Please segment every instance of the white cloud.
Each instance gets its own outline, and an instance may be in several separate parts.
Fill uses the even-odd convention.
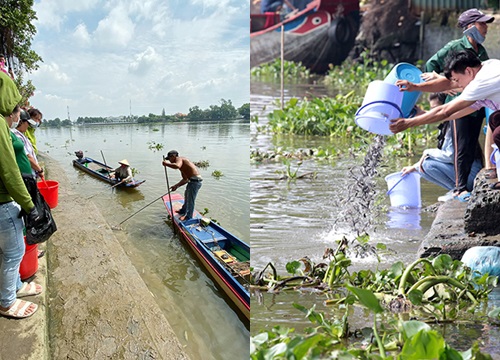
[[[94,35],[97,42],[101,47],[122,48],[126,47],[133,37],[134,33],[135,25],[128,16],[124,8],[115,8],[110,12],[108,16],[100,21]]]
[[[128,114],[131,101],[133,114],[138,115],[153,113],[159,114],[164,107],[167,113],[187,112],[190,107],[197,106],[203,109],[218,103],[221,98],[230,100],[238,107],[249,100],[249,57],[248,22],[249,4],[234,0],[84,0],[80,1],[60,0],[38,0],[35,7],[40,19],[36,24],[38,32],[33,41],[33,48],[44,60],[37,71],[27,75],[37,88],[32,104],[40,108],[47,119],[67,117],[67,106],[71,106],[71,116],[73,120],[80,116],[107,116]]]
[[[85,24],[79,24],[75,29],[74,33],[73,31],[73,36],[76,41],[83,46],[87,46],[90,45],[91,41],[91,37],[89,33]]]
[[[161,56],[157,53],[153,47],[148,46],[146,50],[136,56],[134,61],[130,63],[128,68],[129,72],[139,75],[143,75],[154,69],[155,66],[160,64],[161,60]]]

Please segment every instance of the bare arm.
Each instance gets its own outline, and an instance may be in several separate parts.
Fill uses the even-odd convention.
[[[442,92],[458,88],[457,84],[443,76],[439,76],[432,80],[420,83],[412,83],[406,80],[399,80],[395,83],[400,89],[400,91],[407,91],[438,92]]]
[[[448,103],[437,107],[423,114],[410,119],[400,118],[391,120],[391,124],[389,126],[390,130],[394,133],[400,132],[412,127],[433,123],[445,120],[450,120],[462,117],[476,111],[470,107],[476,101],[467,101],[457,98]]]

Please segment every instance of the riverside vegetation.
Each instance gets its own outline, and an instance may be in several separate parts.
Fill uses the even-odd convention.
[[[399,261],[387,269],[350,272],[351,257],[369,252],[379,259],[387,249],[384,244],[371,245],[367,234],[368,224],[359,228],[360,218],[351,221],[356,238],[350,241],[345,238],[339,241],[337,250],[327,249],[324,256],[327,262],[315,264],[307,258],[291,261],[286,266],[287,276],[280,276],[272,263],[253,273],[253,288],[255,292],[266,291],[277,293],[291,291],[313,291],[326,298],[325,303],[336,308],[329,316],[298,304],[290,304],[303,313],[313,326],[298,334],[294,329],[283,326],[275,326],[270,330],[262,331],[251,338],[251,359],[492,359],[480,351],[480,344],[476,341],[469,350],[461,352],[448,345],[436,327],[444,323],[455,323],[470,317],[494,326],[500,326],[499,308],[487,313],[484,305],[489,293],[497,284],[497,277],[476,273],[445,254],[432,259],[419,259],[408,266]],[[366,53],[363,64],[347,64],[331,69],[322,81],[325,85],[334,87],[338,92],[333,98],[308,97],[300,100],[295,98],[289,99],[283,106],[276,100],[276,109],[269,113],[267,124],[260,125],[256,116],[252,118],[258,132],[272,133],[276,136],[325,136],[345,140],[347,146],[340,148],[317,148],[294,150],[277,149],[265,152],[252,148],[251,157],[255,163],[266,161],[281,161],[285,166],[284,172],[293,174],[290,160],[296,160],[298,167],[305,160],[332,159],[365,152],[370,161],[379,156],[372,166],[363,166],[365,187],[371,189],[371,182],[377,171],[367,171],[376,168],[382,154],[393,157],[413,155],[414,148],[425,144],[437,136],[433,126],[420,127],[387,138],[370,134],[355,125],[354,116],[362,101],[362,93],[371,81],[384,78],[391,71],[392,63],[372,61]],[[361,307],[372,313],[373,325],[369,328],[355,329],[350,316]],[[278,78],[271,73],[280,68],[276,63],[258,70],[252,69],[252,76],[265,80]],[[285,63],[286,74],[301,73],[301,64]],[[363,206],[370,205],[376,193],[371,191],[363,197]],[[306,70],[301,79],[307,79],[311,76]],[[421,107],[428,107],[422,100]]]

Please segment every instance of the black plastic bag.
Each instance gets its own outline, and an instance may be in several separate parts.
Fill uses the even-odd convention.
[[[36,181],[33,177],[23,176],[26,187],[39,214],[40,218],[34,224],[29,220],[28,216],[24,216],[24,220],[26,229],[26,240],[27,244],[31,245],[47,241],[50,237],[57,229],[56,224],[52,216],[50,208],[41,194],[38,189]]]

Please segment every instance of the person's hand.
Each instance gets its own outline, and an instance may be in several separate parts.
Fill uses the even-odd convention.
[[[31,225],[36,226],[42,219],[36,207],[33,207],[29,213],[28,212],[27,219],[28,223],[33,224]]]
[[[389,128],[391,132],[395,134],[403,131],[409,128],[410,127],[409,120],[404,118],[396,118],[398,119],[394,119],[390,120]]]
[[[450,96],[454,96],[458,94],[458,93],[462,91],[462,88],[455,88],[457,89],[452,89],[444,91],[442,92]]]
[[[178,187],[177,185],[173,185],[170,189],[171,191],[175,191],[179,188]]]
[[[415,84],[406,80],[399,80],[397,81],[396,81],[395,85],[398,86],[400,91],[408,91],[410,92],[415,91],[417,90]]]
[[[167,164],[168,164],[166,160],[163,160],[162,163],[163,166],[167,166]]]
[[[433,80],[441,76],[434,71],[433,71],[431,72],[422,73],[421,76],[420,76],[422,80],[427,81]]]
[[[44,171],[43,168],[39,168],[41,169],[39,171],[35,171],[36,175],[40,178],[43,179],[44,175],[43,176]]]
[[[401,175],[404,176],[412,172],[416,171],[416,169],[412,166],[405,166],[407,167],[403,167],[401,171]]]

